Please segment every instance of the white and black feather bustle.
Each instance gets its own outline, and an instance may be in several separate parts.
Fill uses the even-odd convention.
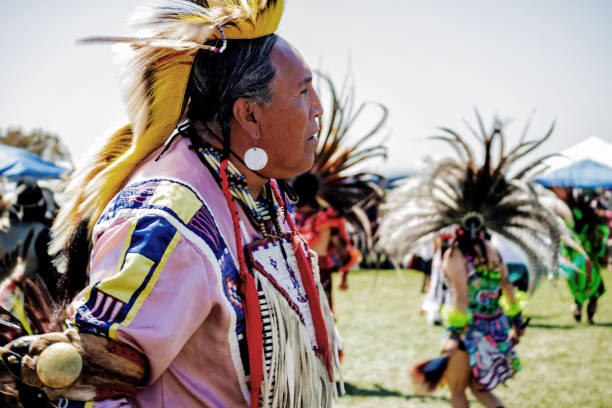
[[[545,168],[543,161],[550,155],[537,158],[510,174],[510,168],[541,145],[553,132],[554,124],[543,137],[533,140],[525,140],[526,131],[517,145],[510,149],[506,149],[502,123],[496,119],[491,130],[487,132],[477,111],[480,134],[473,133],[483,147],[483,161],[481,165],[477,164],[477,156],[463,136],[448,128],[441,128],[442,134],[433,138],[450,144],[456,153],[456,157],[429,162],[425,172],[401,186],[389,192],[382,207],[383,219],[378,231],[379,238],[378,245],[396,263],[443,233],[451,232],[459,226],[466,215],[471,213],[480,214],[487,230],[505,237],[519,246],[527,256],[530,275],[530,288],[534,288],[537,272],[541,265],[556,273],[559,264],[567,262],[560,256],[561,243],[573,246],[572,233],[565,225],[561,217],[571,217],[571,213],[565,204],[551,192],[530,182]]]

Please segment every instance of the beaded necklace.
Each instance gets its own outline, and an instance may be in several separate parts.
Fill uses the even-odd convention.
[[[269,236],[270,232],[266,225],[271,221],[274,223],[274,227],[277,233],[281,232],[280,224],[276,215],[280,209],[277,201],[277,197],[269,191],[269,187],[262,190],[261,199],[254,199],[252,196],[244,175],[229,161],[225,171],[231,195],[241,203],[246,210],[259,229],[263,236]],[[199,154],[205,163],[217,178],[220,178],[221,157],[222,155],[220,151],[211,146],[206,146],[196,148]]]
[[[272,219],[274,222],[274,227],[278,235],[282,232],[277,216],[271,218],[270,213],[277,214],[280,209],[277,201],[281,198],[279,193],[278,198],[275,190],[273,194],[271,187],[268,185],[269,190],[264,188],[262,194],[266,202],[265,203],[260,200],[254,200],[251,195],[244,175],[228,160],[228,166],[226,172],[229,188],[232,196],[240,201],[250,212],[252,216],[256,221],[264,237],[270,235],[266,227],[266,222]],[[221,157],[221,152],[211,146],[208,146],[197,149],[204,159],[217,175],[220,175]],[[299,290],[300,285],[296,273],[289,263],[287,253],[281,241],[280,247],[290,278],[294,286],[298,291],[298,301],[304,303],[308,301],[308,297],[304,292]]]

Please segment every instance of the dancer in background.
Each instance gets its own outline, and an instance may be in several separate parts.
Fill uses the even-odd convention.
[[[343,290],[348,289],[348,283],[347,276],[350,269],[362,260],[361,252],[352,245],[347,229],[347,220],[332,208],[324,208],[315,200],[319,189],[319,183],[316,177],[310,173],[306,173],[297,177],[293,183],[294,190],[298,196],[296,211],[296,223],[301,234],[308,243],[310,248],[317,253],[318,257],[320,280],[331,308],[333,311],[332,284],[332,273],[338,272],[340,276],[339,288]]]
[[[453,234],[443,234],[433,240],[434,253],[432,261],[431,276],[429,287],[423,301],[421,308],[425,315],[429,324],[442,325],[441,309],[444,304],[448,303],[450,295],[449,290],[449,284],[444,274],[442,264],[442,256],[450,246],[453,239]]]
[[[383,219],[379,229],[380,245],[393,259],[398,259],[444,232],[454,231],[455,238],[443,256],[443,270],[450,283],[453,298],[442,314],[447,325],[447,336],[442,347],[445,355],[416,365],[412,373],[415,383],[432,391],[444,377],[450,386],[452,407],[468,407],[465,389],[470,388],[478,400],[487,407],[498,408],[503,405],[491,391],[516,373],[521,367],[512,346],[524,332],[520,306],[514,296],[514,288],[508,281],[503,260],[489,240],[489,232],[495,232],[515,242],[528,256],[530,275],[529,285],[533,289],[539,264],[544,261],[553,271],[559,267],[561,240],[571,240],[570,232],[548,206],[542,205],[541,199],[550,200],[553,193],[534,189],[529,183],[532,175],[537,172],[543,159],[537,159],[519,171],[509,173],[512,165],[542,144],[552,134],[552,129],[538,141],[521,143],[509,151],[502,149],[506,145],[501,123],[496,120],[491,130],[487,132],[478,115],[485,160],[479,166],[474,152],[465,139],[452,130],[444,129],[445,134],[437,138],[450,144],[459,155],[433,163],[418,183],[411,183],[390,192],[383,207]],[[493,151],[493,145],[499,143],[502,151]]]
[[[421,247],[410,259],[406,264],[407,268],[419,271],[423,273],[421,288],[421,293],[425,293],[428,291],[430,284],[432,272],[432,267],[434,255],[434,242],[429,242]]]
[[[38,275],[45,283],[54,297],[57,296],[57,286],[59,277],[52,264],[52,260],[48,253],[48,247],[51,237],[48,225],[51,221],[46,218],[47,204],[41,188],[37,184],[34,180],[22,180],[17,183],[15,201],[8,207],[8,225],[6,229],[0,229],[0,259],[12,253],[20,253],[24,263],[23,273],[18,276],[5,276],[0,274],[0,306],[18,314],[24,322],[23,301],[23,295],[20,291],[19,283],[23,278],[35,280]],[[19,245],[20,250],[16,251]]]
[[[577,251],[571,247],[563,246],[563,254],[574,267],[564,267],[568,275],[567,283],[573,298],[572,313],[577,322],[581,322],[583,305],[587,302],[587,319],[590,324],[594,324],[594,316],[597,310],[598,299],[605,293],[605,287],[600,268],[605,267],[607,260],[607,241],[610,234],[610,229],[604,218],[599,216],[596,211],[596,202],[590,199],[589,195],[572,189],[554,188],[555,193],[567,203],[573,213],[573,223],[571,227],[575,234],[575,239],[583,248],[584,252]]]

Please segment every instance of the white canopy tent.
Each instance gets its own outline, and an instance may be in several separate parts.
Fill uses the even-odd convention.
[[[607,166],[612,167],[612,143],[607,142],[597,137],[592,136],[560,152],[561,156],[549,158],[546,162],[550,167],[544,174],[550,173],[561,168],[571,165],[582,160],[589,159],[600,163]]]

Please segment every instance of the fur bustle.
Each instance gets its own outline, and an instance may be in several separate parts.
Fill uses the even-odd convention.
[[[382,208],[384,216],[378,231],[379,240],[378,247],[386,252],[397,265],[405,256],[412,254],[441,234],[451,232],[461,224],[463,217],[470,213],[477,213],[482,217],[486,230],[496,233],[512,241],[524,251],[528,259],[529,284],[530,290],[534,289],[542,263],[555,275],[559,265],[568,263],[560,254],[561,243],[575,247],[570,231],[564,224],[561,216],[567,216],[569,212],[562,202],[547,191],[533,184],[532,179],[545,168],[545,159],[551,155],[540,156],[510,175],[510,168],[546,141],[553,132],[553,125],[543,137],[533,140],[524,140],[525,132],[516,146],[506,150],[502,123],[495,118],[491,131],[487,131],[477,112],[480,135],[470,128],[483,148],[483,164],[476,163],[474,152],[462,136],[449,128],[441,128],[444,134],[433,138],[446,142],[456,151],[456,157],[430,162],[427,171],[388,193]]]

